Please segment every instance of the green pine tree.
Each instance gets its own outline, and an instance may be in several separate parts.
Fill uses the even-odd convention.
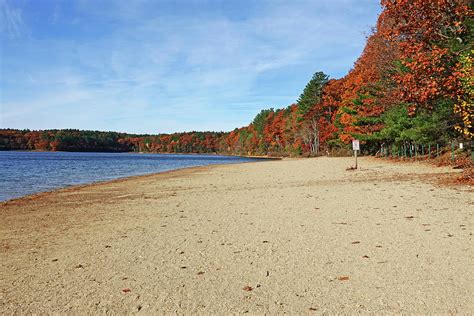
[[[328,81],[329,77],[322,72],[316,72],[306,86],[303,92],[300,96],[297,101],[299,111],[301,115],[305,115],[313,106],[321,101],[322,93],[324,87]]]

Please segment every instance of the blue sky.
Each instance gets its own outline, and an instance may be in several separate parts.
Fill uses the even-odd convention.
[[[322,70],[333,78],[339,78],[347,73],[363,49],[366,37],[380,12],[379,2],[375,0],[308,0],[268,1],[233,0],[221,1],[199,0],[123,0],[0,0],[0,38],[1,42],[0,89],[0,128],[40,129],[69,128],[122,131],[133,133],[165,133],[178,131],[209,130],[228,131],[248,124],[262,108],[283,107],[295,102],[314,72]]]

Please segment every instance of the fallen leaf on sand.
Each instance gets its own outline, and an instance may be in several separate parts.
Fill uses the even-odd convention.
[[[205,272],[201,271],[196,274],[198,275],[203,275],[204,273]]]
[[[365,255],[361,258],[369,258],[369,256]]]
[[[342,276],[338,277],[338,280],[341,281],[345,281],[349,280],[349,277],[347,276]]]
[[[122,288],[122,292],[127,293],[132,291],[128,288],[124,288],[123,290]]]
[[[352,244],[359,244],[361,242],[359,241],[356,241],[352,242]]]
[[[253,288],[249,286],[245,286],[243,289],[244,291],[248,291],[248,292],[253,290]]]

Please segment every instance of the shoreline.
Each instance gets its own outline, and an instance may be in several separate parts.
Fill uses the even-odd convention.
[[[2,283],[0,313],[170,313],[298,313],[470,313],[474,307],[469,299],[474,291],[473,280],[469,273],[471,253],[468,246],[472,230],[473,193],[470,186],[447,187],[438,184],[438,179],[456,176],[459,171],[416,164],[396,164],[372,158],[361,158],[359,171],[346,171],[353,159],[320,157],[316,159],[286,159],[267,162],[201,166],[72,187],[0,204],[0,279]]]
[[[16,200],[33,196],[44,193],[50,193],[55,191],[69,188],[80,187],[94,184],[103,183],[120,179],[126,179],[132,177],[151,175],[169,172],[171,171],[189,168],[195,168],[193,167],[180,167],[175,169],[164,171],[155,172],[129,176],[125,175],[115,179],[95,181],[81,184],[63,186],[55,188],[45,191],[35,192],[25,195],[4,200],[0,200],[0,205],[9,201]],[[206,154],[177,154],[165,153],[167,154],[159,153],[141,153],[125,152],[128,154],[139,154],[162,155],[184,155],[195,156],[200,155],[205,156],[228,157],[247,158],[255,161],[242,161],[237,163],[260,162],[267,160],[279,160],[283,158],[259,157],[230,155]],[[24,151],[18,150],[20,151],[12,151],[10,152],[38,153],[36,152],[55,153],[90,153],[99,154],[103,153],[108,154],[121,154],[117,152],[77,152],[55,151]],[[212,164],[210,165],[225,165],[225,163]]]
[[[56,188],[51,190],[34,193],[23,196],[2,201],[0,201],[0,206],[4,204],[21,200],[31,200],[39,198],[43,195],[53,194],[57,192],[69,192],[73,191],[77,189],[81,189],[85,188],[116,183],[141,178],[153,177],[161,175],[173,175],[173,173],[178,173],[182,170],[184,175],[188,172],[198,171],[200,169],[204,170],[208,167],[216,166],[216,167],[236,164],[240,164],[257,163],[263,161],[241,161],[243,162],[228,164],[212,164],[199,166],[185,167],[160,172],[156,172],[138,175],[127,176],[121,177],[115,179],[99,181]],[[267,159],[270,160],[283,160],[283,158],[279,159]]]
[[[62,151],[40,150],[0,150],[0,152],[30,152],[53,153],[96,153],[101,154],[99,153],[120,154],[139,154],[162,155],[196,155],[211,156],[234,157],[251,158],[255,159],[259,159],[280,160],[286,157],[274,157],[267,155],[241,155],[233,154],[211,153],[170,153],[146,152],[124,151]]]

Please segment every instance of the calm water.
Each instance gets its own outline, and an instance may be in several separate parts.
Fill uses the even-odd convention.
[[[152,154],[108,153],[36,152],[0,152],[0,201],[19,197],[34,193],[51,190],[72,185],[84,184],[130,176],[161,172],[188,167],[215,164],[227,164],[253,161],[256,159],[239,157],[204,155],[174,155]]]

